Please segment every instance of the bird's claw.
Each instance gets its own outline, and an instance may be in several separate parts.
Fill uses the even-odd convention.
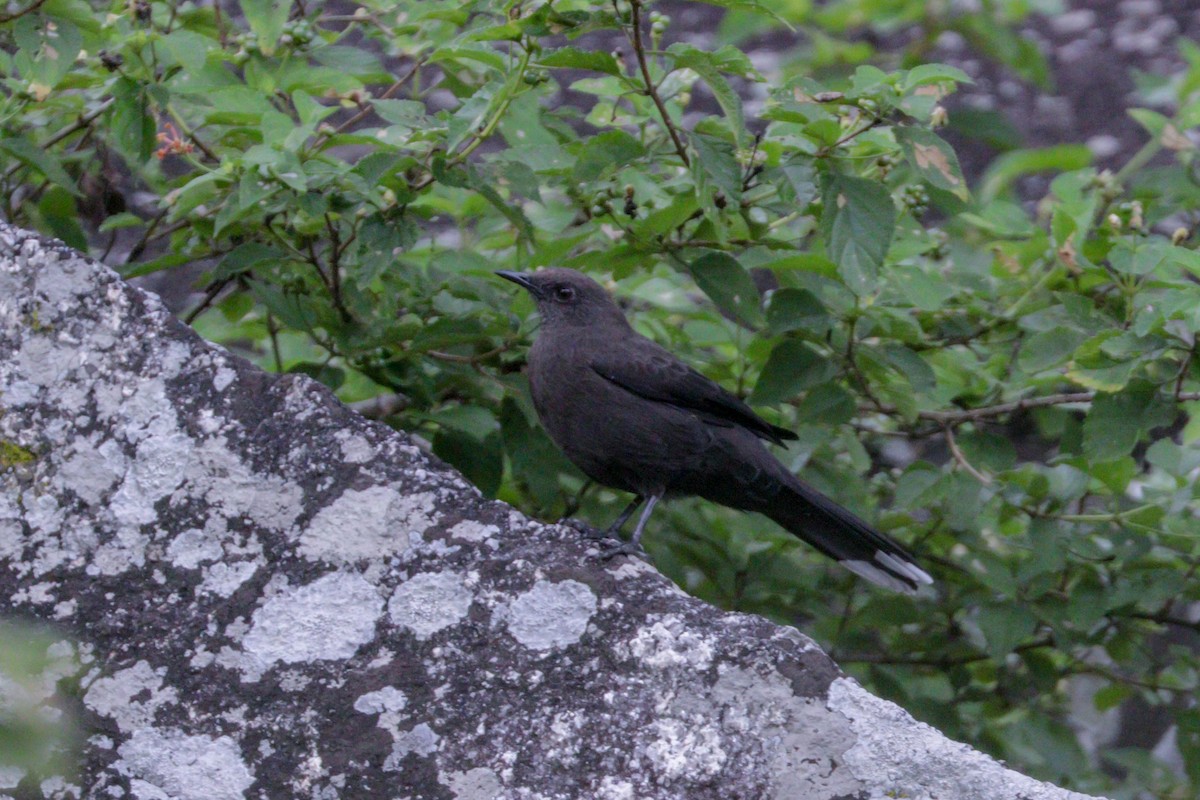
[[[633,542],[622,542],[621,544],[601,551],[599,555],[599,559],[607,561],[617,556],[624,555],[646,559],[647,555],[641,545]]]
[[[610,529],[600,530],[593,527],[581,521],[571,518],[560,520],[560,524],[570,528],[575,531],[582,537],[589,540],[598,541],[607,541],[617,539],[615,532]]]

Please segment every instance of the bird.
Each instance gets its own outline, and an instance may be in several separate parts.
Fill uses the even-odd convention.
[[[934,580],[901,545],[795,476],[767,449],[766,443],[781,445],[798,436],[763,419],[742,400],[685,363],[656,342],[636,332],[609,293],[592,278],[569,268],[554,267],[531,272],[499,271],[495,274],[524,288],[534,299],[542,321],[527,355],[527,372],[534,408],[543,427],[564,455],[596,483],[635,495],[604,535],[616,535],[638,507],[645,503],[629,543],[609,551],[606,555],[641,553],[641,538],[655,506],[665,498],[697,496],[730,508],[762,513],[819,551],[870,582],[911,595]]]

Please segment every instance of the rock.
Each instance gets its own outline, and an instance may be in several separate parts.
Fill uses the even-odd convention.
[[[0,223],[0,439],[8,456],[0,469],[0,596],[9,612],[43,621],[60,631],[41,692],[83,727],[77,773],[39,778],[0,768],[6,788],[21,796],[230,799],[237,798],[639,799],[913,797],[1061,800],[1084,797],[1019,776],[865,692],[802,634],[751,615],[725,613],[688,596],[641,561],[593,559],[596,548],[570,527],[539,524],[480,494],[401,434],[362,418],[306,377],[270,375],[195,336],[151,297],[62,245]]]

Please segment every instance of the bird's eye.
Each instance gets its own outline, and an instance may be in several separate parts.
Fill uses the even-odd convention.
[[[554,295],[556,299],[562,302],[568,302],[574,299],[575,295],[575,291],[571,286],[562,285],[555,288]]]

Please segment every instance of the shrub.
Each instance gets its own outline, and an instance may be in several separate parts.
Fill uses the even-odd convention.
[[[1200,116],[1200,60],[1175,84],[1178,113],[1136,112],[1151,137],[1146,149],[1115,174],[1095,170],[1082,146],[1006,153],[971,192],[937,126],[946,120],[942,99],[967,77],[955,68],[908,60],[872,66],[870,47],[841,37],[870,13],[879,25],[917,20],[925,4],[841,2],[808,12],[804,4],[771,3],[804,25],[807,47],[770,81],[733,42],[782,24],[754,0],[735,2],[711,48],[670,36],[671,20],[649,2],[370,0],[351,5],[256,0],[216,6],[136,0],[125,6],[37,0],[5,15],[0,32],[2,205],[8,220],[47,231],[135,276],[200,264],[203,298],[186,316],[204,333],[276,369],[309,374],[351,401],[391,394],[389,422],[419,434],[482,489],[543,517],[611,518],[624,499],[590,484],[559,455],[536,424],[521,371],[533,306],[491,271],[565,264],[611,280],[640,328],[801,436],[781,457],[819,488],[911,544],[939,579],[939,593],[908,599],[865,588],[766,522],[698,502],[681,502],[656,518],[647,540],[657,564],[688,590],[724,606],[762,613],[808,630],[854,675],[931,723],[1032,773],[1083,790],[1189,797],[1200,783],[1200,712],[1189,703],[1198,681],[1192,603],[1200,599],[1194,408],[1200,397],[1195,364],[1200,262],[1190,230],[1200,197],[1193,143],[1183,134]],[[1107,749],[1091,760],[1073,733],[1079,700],[1099,711],[1145,703],[1174,725],[1186,773],[1171,774],[1144,749]],[[1045,64],[1005,25],[983,13],[922,18],[931,35],[948,28],[1041,81]],[[1044,199],[1022,203],[1011,187],[1030,170],[1056,174]]]

